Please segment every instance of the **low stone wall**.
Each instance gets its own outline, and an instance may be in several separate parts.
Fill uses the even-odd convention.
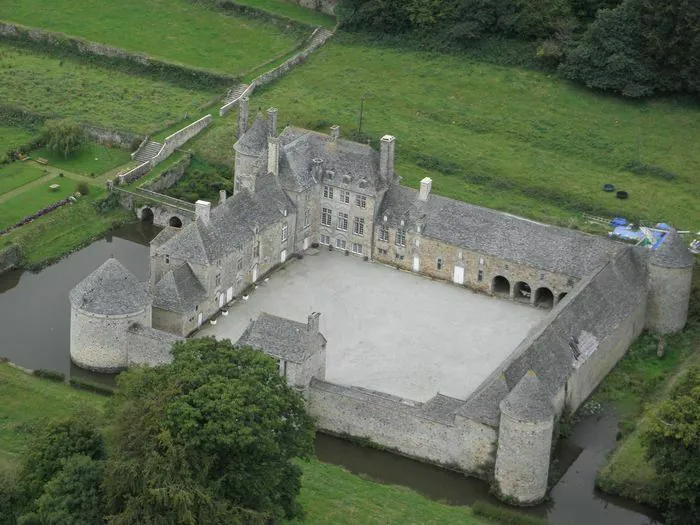
[[[11,269],[19,267],[23,256],[22,250],[20,246],[14,244],[0,250],[0,274]]]
[[[93,60],[99,67],[112,66],[127,70],[131,73],[144,74],[191,88],[222,90],[236,83],[238,79],[232,76],[224,75],[206,70],[187,67],[135,53],[131,53],[122,49],[75,37],[64,34],[26,26],[19,24],[0,21],[0,39],[51,54]]]
[[[439,395],[425,403],[410,402],[390,395],[354,387],[347,387],[314,379],[309,386],[308,405],[310,413],[317,418],[319,429],[335,434],[366,439],[404,455],[482,477],[493,467],[497,436],[496,429],[460,416],[455,412],[465,402]]]
[[[176,162],[161,174],[157,179],[153,179],[141,185],[141,187],[154,192],[161,192],[177,183],[184,175],[191,162],[192,155],[188,154]]]
[[[151,166],[155,166],[170,156],[175,150],[183,145],[189,140],[198,134],[210,124],[212,120],[211,113],[180,130],[165,138],[162,149],[151,159]]]
[[[117,175],[114,180],[115,184],[119,185],[123,185],[128,184],[137,180],[141,178],[147,174],[151,169],[151,161],[147,161],[124,173]]]
[[[114,146],[125,149],[131,149],[133,144],[142,138],[132,133],[111,129],[102,128],[91,124],[84,124],[83,128],[90,139],[101,144],[106,145],[111,147]]]
[[[328,15],[335,16],[335,10],[338,0],[296,0],[297,5],[312,10],[321,12]]]

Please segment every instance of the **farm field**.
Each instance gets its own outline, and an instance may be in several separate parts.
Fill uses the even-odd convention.
[[[45,116],[68,117],[105,127],[138,133],[149,133],[182,118],[185,113],[191,113],[220,95],[212,92],[189,90],[166,83],[85,64],[41,55],[0,43],[0,83],[3,87],[3,104]]]
[[[33,163],[29,164],[18,162],[14,162],[6,165],[0,165],[0,195],[21,187],[44,176],[45,174],[41,167]]]
[[[20,127],[4,126],[0,124],[0,158],[10,147],[28,142],[28,141],[36,134],[30,130]]]
[[[700,180],[696,174],[700,161],[700,109],[682,101],[652,100],[645,103],[634,103],[586,91],[560,79],[530,70],[501,67],[460,56],[433,54],[379,47],[352,35],[340,34],[310,58],[308,63],[253,98],[251,107],[278,106],[281,121],[325,131],[333,124],[339,124],[345,136],[357,130],[361,98],[365,97],[362,132],[377,146],[379,137],[389,132],[397,137],[397,169],[406,184],[416,187],[423,176],[433,177],[433,189],[439,194],[549,222],[576,226],[571,217],[581,211],[599,215],[624,215],[628,218],[670,222],[680,228],[700,228]],[[623,169],[632,161],[662,168],[640,176]],[[629,200],[622,201],[600,190],[605,182],[629,192]]]
[[[233,16],[193,1],[183,0],[125,0],[118,2],[95,0],[88,2],[76,2],[72,0],[4,0],[0,5],[0,19],[60,32],[159,58],[200,68],[210,69],[229,74],[238,74],[290,49],[309,32],[281,29],[261,20]]]
[[[378,484],[351,474],[341,468],[312,460],[300,464],[304,472],[300,501],[306,512],[306,519],[290,522],[296,525],[357,525],[399,523],[403,525],[424,524],[445,525],[457,523],[464,525],[477,525],[489,523],[474,516],[470,509],[465,507],[454,507],[430,500],[408,489]],[[0,442],[0,469],[10,469],[16,466],[27,442],[28,430],[51,417],[65,417],[79,410],[91,410],[99,414],[104,411],[107,399],[102,396],[73,389],[66,385],[30,376],[5,364],[0,363]]]
[[[119,166],[130,162],[131,158],[128,150],[117,148],[109,148],[94,142],[90,142],[84,144],[81,148],[66,158],[61,154],[43,147],[30,153],[33,158],[43,158],[49,161],[49,165],[61,169],[87,176],[92,174],[99,175]]]

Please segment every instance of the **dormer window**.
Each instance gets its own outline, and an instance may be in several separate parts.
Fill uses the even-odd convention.
[[[350,175],[344,175],[343,178],[343,183],[345,183],[347,184],[351,182],[351,178]]]
[[[358,187],[362,189],[366,188],[367,184],[367,183],[366,179],[359,180]]]
[[[401,219],[400,224],[402,227],[405,226],[405,222],[404,219]]]
[[[327,170],[326,173],[326,178],[330,180],[332,180],[333,179],[335,175],[334,171],[330,170]]]

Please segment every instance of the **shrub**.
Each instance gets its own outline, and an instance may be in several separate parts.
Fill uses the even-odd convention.
[[[82,379],[78,378],[72,378],[68,381],[71,387],[81,390],[84,390],[103,395],[111,396],[115,393],[115,389],[111,387],[87,380]]]
[[[88,183],[84,181],[82,181],[76,184],[76,191],[80,193],[80,194],[84,196],[89,194],[90,188]]]

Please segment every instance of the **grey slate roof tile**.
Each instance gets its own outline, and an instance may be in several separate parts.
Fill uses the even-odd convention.
[[[118,261],[114,258],[110,258],[73,288],[69,295],[71,303],[76,307],[91,313],[106,315],[118,315],[136,313],[150,306],[151,299],[147,284],[141,282]]]
[[[262,312],[257,319],[250,324],[236,344],[243,346],[249,346],[260,349],[266,353],[286,361],[297,363],[302,363],[311,355],[311,351],[316,348],[318,343],[325,344],[325,339],[319,332],[311,332],[306,324]]]
[[[501,411],[506,414],[519,420],[531,421],[532,422],[545,421],[553,417],[554,409],[552,405],[548,394],[542,386],[534,371],[528,370],[523,376],[510,393],[501,401],[500,406]]]
[[[265,150],[267,146],[268,129],[266,120],[259,111],[251,127],[247,131],[234,145],[234,150],[245,155],[256,156],[260,154]]]
[[[503,373],[499,373],[496,377],[489,381],[479,390],[469,397],[457,412],[457,414],[497,428],[500,421],[500,410],[499,405],[509,392],[508,384]]]
[[[190,311],[199,303],[206,298],[206,291],[192,270],[188,262],[167,272],[155,285],[154,290],[153,306],[159,308],[170,311],[182,313]]]
[[[694,258],[675,229],[671,229],[664,237],[663,241],[654,251],[651,260],[652,264],[667,268],[686,268],[694,266]]]

